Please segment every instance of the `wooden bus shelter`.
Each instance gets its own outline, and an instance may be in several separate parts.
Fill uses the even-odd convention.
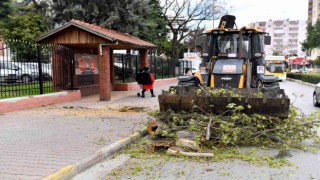
[[[155,49],[156,45],[142,40],[126,33],[122,33],[95,25],[76,20],[71,20],[71,21],[56,29],[42,36],[37,38],[36,42],[43,44],[61,45],[72,49],[72,56],[74,59],[73,67],[69,67],[69,71],[74,75],[72,81],[76,87],[80,89],[82,95],[90,95],[99,93],[100,101],[107,101],[111,99],[112,84],[113,64],[112,54],[113,50],[139,50],[141,62],[141,67],[148,66],[148,50]],[[61,57],[53,52],[52,64],[53,68],[53,83],[55,83],[55,72],[62,68],[63,64]],[[89,80],[93,82],[89,85],[81,82]]]

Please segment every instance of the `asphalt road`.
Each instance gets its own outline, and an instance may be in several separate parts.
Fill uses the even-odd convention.
[[[315,88],[307,85],[302,84],[297,82],[289,81],[288,80],[286,81],[280,82],[280,87],[285,90],[285,92],[288,96],[290,98],[290,102],[295,106],[302,110],[303,113],[307,115],[309,115],[313,112],[318,111],[320,111],[320,108],[316,107],[313,106],[312,99],[313,92]]]

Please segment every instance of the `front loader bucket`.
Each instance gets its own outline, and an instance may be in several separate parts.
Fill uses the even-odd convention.
[[[158,98],[159,101],[160,111],[166,111],[170,109],[176,112],[183,111],[190,112],[199,109],[199,108],[206,112],[211,112],[215,114],[220,114],[224,113],[229,110],[227,109],[228,104],[232,103],[243,106],[244,108],[243,112],[249,115],[254,113],[276,117],[283,118],[287,118],[289,114],[290,99],[281,91],[273,97],[265,94],[259,95],[262,97],[255,96],[253,90],[251,92],[247,92],[251,90],[243,89],[237,89],[238,92],[240,92],[240,96],[234,97],[230,95],[219,95],[219,96],[212,94],[200,94],[196,92],[198,90],[188,87],[186,90],[186,87],[181,91],[178,90],[176,94],[169,92],[164,91]],[[249,104],[252,108],[247,108]]]

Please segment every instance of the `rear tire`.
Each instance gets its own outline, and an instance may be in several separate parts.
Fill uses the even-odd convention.
[[[320,103],[318,103],[317,97],[315,93],[313,95],[313,105],[316,107],[320,107]]]

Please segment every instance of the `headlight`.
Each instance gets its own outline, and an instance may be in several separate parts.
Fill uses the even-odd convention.
[[[262,53],[255,53],[254,56],[257,57],[261,57],[262,55]]]

